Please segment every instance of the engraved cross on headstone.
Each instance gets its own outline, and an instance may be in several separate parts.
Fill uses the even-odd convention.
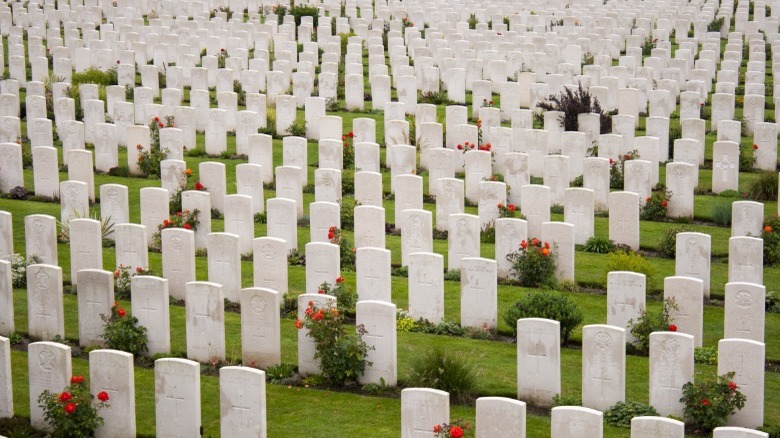
[[[528,356],[535,358],[536,366],[536,373],[541,373],[541,367],[540,358],[546,358],[546,351],[543,344],[541,339],[538,339],[532,346],[532,347],[528,353]]]

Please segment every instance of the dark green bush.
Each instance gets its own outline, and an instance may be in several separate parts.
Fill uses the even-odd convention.
[[[465,355],[458,351],[445,351],[440,348],[436,347],[416,357],[412,364],[412,370],[409,379],[409,386],[433,388],[449,392],[452,401],[461,404],[471,403],[476,398],[478,391],[478,375],[473,362],[469,359],[470,355]]]
[[[290,7],[288,11],[289,15],[293,15],[295,18],[296,27],[301,26],[301,17],[305,16],[309,16],[313,17],[313,27],[315,30],[318,26],[319,11],[317,7],[312,5],[305,5],[297,4]]]
[[[524,318],[545,318],[555,320],[560,322],[561,341],[567,343],[571,334],[582,322],[584,317],[582,312],[570,298],[557,292],[537,292],[531,293],[518,300],[505,311],[504,318],[505,322],[512,328],[512,332],[516,335],[517,320]]]
[[[618,402],[607,410],[604,414],[604,420],[606,423],[616,427],[631,428],[631,418],[639,416],[657,416],[659,415],[653,406],[640,402],[631,401],[627,402]]]

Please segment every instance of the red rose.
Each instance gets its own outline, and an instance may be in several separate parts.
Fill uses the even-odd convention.
[[[332,232],[329,232],[327,236],[329,240],[332,240],[335,236],[336,235]]]
[[[125,310],[120,308],[120,309],[117,310],[117,314],[121,317],[125,317],[126,316],[126,312]]]
[[[310,307],[313,307],[313,303],[314,305],[313,301],[310,300],[308,303],[309,308]]]
[[[731,381],[730,381],[728,385],[730,390],[734,391],[735,390],[739,387],[738,386],[735,382]]]
[[[72,395],[70,393],[66,392],[62,392],[59,397],[59,401],[64,403],[72,399]]]
[[[178,217],[182,217],[182,213],[179,211],[180,212],[176,212],[176,216]]]
[[[313,312],[313,308],[310,307],[305,310],[305,315],[310,316]]]
[[[493,105],[493,101],[491,99],[489,102],[490,105]]]
[[[295,323],[294,323],[296,328],[299,329],[301,329],[303,327],[303,323],[299,320],[296,319]]]
[[[109,400],[109,395],[107,392],[103,391],[102,391],[97,394],[97,397],[100,401],[105,402]]]
[[[673,324],[669,325],[669,331],[674,332],[678,331],[677,330],[677,326]]]
[[[514,212],[515,210],[515,206],[513,204],[509,204],[507,207],[509,211]]]
[[[191,225],[187,223],[186,222],[183,226],[183,228],[189,230],[191,229]]]
[[[196,181],[195,188],[197,190],[201,190],[203,189],[203,185],[201,183],[197,182]]]
[[[701,403],[702,403],[703,406],[710,406],[710,401],[707,399],[702,399]]]
[[[225,52],[225,48],[221,48],[221,52]]]
[[[139,273],[141,273],[143,270],[143,268],[139,266],[139,267],[136,268],[136,272]]]
[[[772,228],[768,225],[764,227],[764,231],[767,233],[771,233],[772,232]]]
[[[120,272],[121,271],[117,270],[115,271],[114,272],[114,277],[117,278],[120,276]]]
[[[318,294],[324,294],[324,291],[321,289],[319,289],[318,292]]]
[[[662,202],[662,207],[665,208],[668,206],[668,202],[665,200],[663,201]]]
[[[84,378],[85,377],[78,375],[71,377],[71,383],[74,384],[80,384],[84,382]]]
[[[613,164],[613,160],[611,157],[609,160],[610,165]]]
[[[462,150],[463,148],[464,147],[460,144],[458,144],[457,147],[458,150]]]
[[[154,117],[154,121],[157,122],[159,122],[159,117]]]
[[[502,203],[498,203],[497,206],[499,209],[503,208],[503,204]]]
[[[625,156],[624,154],[624,159],[627,160],[631,159],[630,158],[630,155],[626,154]]]
[[[339,284],[343,283],[344,281],[343,277],[339,276],[336,280],[336,283]]]
[[[753,147],[754,150],[757,150],[758,149],[758,145],[756,144],[754,144]]]
[[[349,139],[350,138],[353,138],[354,136],[354,134],[351,130],[348,134]]]
[[[462,438],[464,433],[462,428],[458,426],[452,426],[450,429],[449,433],[451,438]]]
[[[439,425],[435,425],[433,429],[434,433],[439,433],[441,430],[441,426]]]
[[[159,128],[163,128],[165,126],[161,123],[159,123]]]
[[[69,403],[65,405],[64,409],[67,414],[73,414],[76,410],[77,405],[73,403]]]
[[[119,64],[120,64],[120,60],[117,60],[116,63]]]

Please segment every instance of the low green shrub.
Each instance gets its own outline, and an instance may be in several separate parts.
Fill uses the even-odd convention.
[[[512,264],[512,273],[521,286],[530,287],[554,287],[556,283],[555,272],[556,274],[557,261],[554,251],[552,251],[548,242],[543,242],[537,238],[533,238],[528,241],[522,241],[519,249],[506,257]]]
[[[635,352],[644,355],[649,354],[650,338],[650,333],[661,331],[677,331],[671,313],[678,308],[674,299],[670,298],[665,300],[662,310],[656,311],[651,311],[644,309],[636,321],[632,319],[628,321],[628,328],[635,341],[631,346]]]
[[[614,271],[629,271],[643,274],[646,276],[648,286],[652,284],[652,280],[655,273],[655,269],[645,257],[637,253],[623,249],[619,249],[609,254],[607,263],[604,272],[603,277],[605,281],[609,272]]]
[[[625,402],[617,402],[617,403],[604,412],[604,421],[608,424],[616,427],[631,428],[631,421],[633,417],[642,416],[658,416],[659,414],[653,406],[640,402],[633,401]]]
[[[566,344],[571,334],[583,321],[584,315],[573,300],[563,294],[555,292],[536,292],[530,293],[513,303],[506,311],[504,315],[504,320],[511,329],[514,335],[516,335],[517,320],[524,318],[545,318],[555,320],[560,322],[561,341]]]
[[[763,252],[764,264],[768,266],[774,266],[780,262],[780,217],[777,213],[773,213],[766,218],[762,231],[761,236],[763,240]]]

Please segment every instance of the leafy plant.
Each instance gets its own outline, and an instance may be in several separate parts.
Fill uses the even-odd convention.
[[[648,285],[652,283],[652,278],[655,273],[654,267],[643,256],[632,251],[622,249],[618,249],[608,255],[608,259],[604,275],[605,280],[608,273],[612,271],[630,271],[644,274],[647,278]]]
[[[505,311],[504,320],[512,329],[513,334],[516,335],[517,320],[524,318],[544,318],[559,321],[561,338],[563,343],[567,343],[572,332],[582,323],[584,316],[581,310],[577,307],[576,303],[567,296],[556,292],[537,292],[528,294],[515,302]]]
[[[129,300],[131,296],[131,278],[138,275],[152,275],[151,271],[145,269],[139,266],[134,269],[128,266],[123,266],[121,263],[114,272],[115,285],[114,290],[116,299],[123,300]]]
[[[716,366],[718,362],[717,354],[717,347],[713,346],[707,347],[696,347],[694,351],[694,359],[695,363],[699,364],[703,364]]]
[[[728,417],[743,408],[747,397],[739,390],[739,386],[733,381],[735,374],[734,371],[718,376],[714,379],[697,379],[697,383],[689,382],[682,386],[683,395],[680,400],[684,405],[683,411],[685,423],[701,431],[708,433],[717,427],[725,425]]]
[[[313,27],[315,30],[318,26],[319,11],[317,7],[313,5],[299,4],[291,5],[288,11],[289,15],[293,15],[295,18],[296,27],[301,26],[301,18],[304,16],[309,16],[313,18]]]
[[[582,401],[580,397],[569,395],[555,394],[557,395],[553,396],[552,405],[553,407],[562,406],[582,406]]]
[[[342,157],[342,165],[344,169],[353,169],[355,164],[355,159],[354,140],[355,134],[351,131],[346,134],[342,135],[343,148]]]
[[[649,220],[658,221],[666,219],[668,211],[668,203],[672,195],[670,190],[654,190],[651,194],[651,196],[645,199],[645,204],[640,207],[640,220]]]
[[[659,311],[649,311],[645,309],[642,310],[639,317],[636,321],[632,319],[628,321],[628,327],[629,331],[636,341],[632,346],[638,353],[645,355],[649,353],[650,337],[650,333],[661,331],[676,331],[676,327],[673,323],[674,321],[671,315],[672,312],[678,309],[676,302],[673,298],[664,300],[663,308]]]
[[[764,226],[762,230],[761,236],[764,242],[763,246],[764,258],[764,264],[768,266],[773,266],[780,262],[780,217],[777,213],[773,213],[766,218]]]
[[[139,356],[147,351],[148,340],[146,327],[140,325],[137,318],[128,314],[117,302],[111,307],[111,316],[101,315],[104,325],[104,330],[100,337],[105,339],[107,346],[112,349],[129,352],[135,356]]]
[[[84,381],[84,377],[76,375],[71,378],[71,383],[60,393],[54,393],[48,390],[43,391],[38,397],[38,406],[43,409],[44,418],[51,430],[51,436],[58,438],[84,438],[92,436],[96,428],[103,424],[103,419],[98,413],[103,409],[108,407],[109,394],[105,392],[98,392],[96,402]]]
[[[766,303],[765,308],[767,313],[780,313],[780,297],[777,296],[774,291],[769,291],[766,296]]]
[[[651,55],[651,50],[656,47],[655,46],[657,41],[658,40],[654,39],[650,34],[643,42],[641,46],[643,58]]]
[[[410,386],[433,388],[449,392],[452,401],[461,404],[468,404],[476,398],[478,391],[478,376],[475,365],[464,355],[460,352],[446,351],[438,347],[433,348],[416,356],[411,365],[411,370],[409,381]]]
[[[153,243],[153,247],[157,248],[161,248],[161,236],[162,230],[169,228],[182,228],[189,230],[196,231],[200,221],[198,217],[200,212],[198,209],[191,211],[186,209],[183,211],[178,211],[170,215],[169,219],[165,219],[163,223],[159,224],[157,230],[152,237]]]
[[[296,120],[287,128],[286,133],[291,136],[304,137],[306,136],[306,125],[305,121]]]
[[[343,312],[354,315],[355,311],[355,305],[357,301],[357,297],[356,293],[345,286],[343,277],[338,277],[334,286],[327,282],[322,283],[318,289],[318,293],[334,296],[337,300],[338,306]]]
[[[582,113],[597,113],[600,117],[600,133],[607,133],[611,131],[611,118],[607,113],[603,111],[597,98],[593,97],[588,90],[583,88],[581,84],[574,91],[570,88],[566,88],[558,95],[550,95],[547,100],[537,103],[537,107],[547,111],[560,111],[564,113],[561,123],[565,131],[578,131],[578,115]]]
[[[434,437],[437,438],[462,438],[465,431],[470,429],[470,423],[464,421],[460,419],[450,422],[452,423],[444,423],[438,424],[433,427]]]
[[[624,402],[620,401],[604,412],[604,420],[606,423],[616,427],[631,428],[631,418],[639,416],[657,416],[659,415],[653,406],[643,403],[634,401]]]
[[[659,243],[658,249],[662,257],[669,258],[675,258],[676,254],[676,244],[677,234],[679,233],[692,231],[691,227],[683,226],[677,226],[673,227],[667,228],[663,231],[662,239]]]
[[[726,18],[722,16],[718,18],[715,18],[707,24],[707,31],[710,32],[720,32],[723,26],[725,19]]]
[[[27,275],[26,270],[29,265],[40,263],[40,259],[36,256],[33,256],[26,260],[24,257],[17,253],[14,253],[11,260],[12,287],[20,289],[26,288],[27,282]]]
[[[557,264],[556,257],[548,242],[542,243],[538,238],[533,238],[529,241],[522,241],[518,250],[511,254],[507,255],[507,259],[512,263],[512,274],[518,281],[521,286],[530,287],[538,287],[542,286],[553,287],[556,282],[555,272]]]
[[[600,236],[593,236],[587,240],[583,248],[584,251],[593,253],[606,254],[611,252],[615,250],[615,245],[614,241],[606,237]]]
[[[363,375],[367,366],[371,364],[366,358],[368,353],[373,347],[369,347],[362,338],[367,332],[362,324],[354,328],[346,325],[343,314],[337,308],[319,308],[310,301],[305,311],[305,321],[295,320],[295,326],[299,329],[305,327],[308,331],[307,335],[313,339],[315,344],[315,351],[314,358],[319,359],[323,378],[332,385],[341,386],[350,381],[354,381]]]
[[[296,365],[287,363],[281,363],[281,364],[269,366],[265,371],[269,382],[275,384],[286,384],[294,376],[295,372]]]
[[[615,189],[622,190],[624,186],[625,162],[629,160],[638,159],[639,155],[637,150],[632,150],[626,154],[620,155],[617,160],[610,159],[610,188]]]

